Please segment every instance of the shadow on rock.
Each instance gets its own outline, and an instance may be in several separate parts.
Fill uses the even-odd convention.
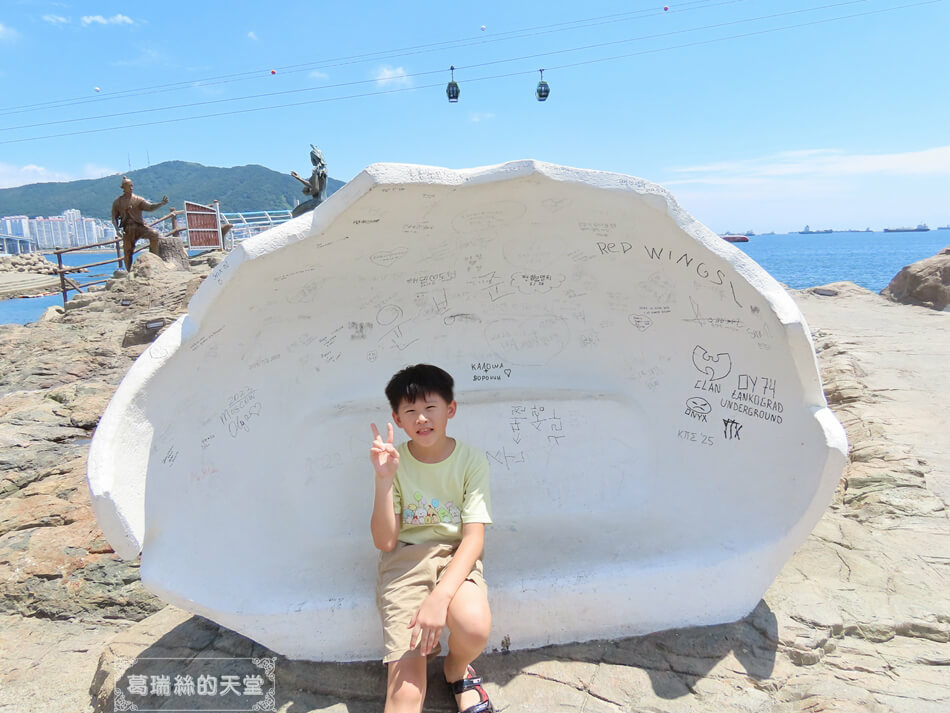
[[[650,678],[653,690],[658,697],[670,699],[693,693],[695,684],[730,655],[734,656],[748,677],[760,681],[771,677],[774,667],[778,642],[778,626],[776,617],[764,601],[760,601],[755,610],[745,618],[735,623],[670,630],[642,637],[615,642],[616,650],[604,658],[645,669]]]
[[[120,710],[127,700],[142,709],[167,709],[208,706],[212,677],[218,702],[230,695],[235,709],[250,708],[261,696],[238,698],[233,691],[254,691],[257,682],[265,694],[270,685],[260,660],[276,657],[273,681],[277,708],[285,713],[305,713],[343,702],[350,713],[381,709],[384,700],[386,671],[378,662],[340,663],[292,661],[212,621],[169,607],[118,636],[103,654],[90,691],[96,711]],[[750,679],[769,679],[774,667],[778,640],[776,617],[763,600],[748,617],[730,624],[670,630],[640,637],[554,646],[525,651],[485,653],[476,664],[500,707],[594,695],[622,706],[651,695],[661,699],[674,699],[693,694],[695,685],[722,661],[735,657],[730,672],[741,677],[740,667]],[[427,709],[452,711],[456,709],[442,677],[441,658],[430,662]],[[204,693],[198,694],[198,677],[204,677]],[[185,688],[175,695],[176,681]],[[196,686],[188,697],[189,680]]]

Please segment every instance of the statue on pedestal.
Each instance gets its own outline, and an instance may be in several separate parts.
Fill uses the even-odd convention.
[[[313,170],[309,181],[300,177],[295,171],[291,171],[291,176],[298,180],[304,185],[302,192],[312,198],[294,207],[291,216],[296,217],[315,208],[325,200],[328,175],[325,159],[321,151],[315,146],[311,144],[310,158],[313,165]]]
[[[126,270],[130,270],[136,241],[143,238],[149,240],[149,250],[154,254],[159,255],[159,234],[145,223],[142,215],[143,211],[154,211],[168,203],[167,194],[159,203],[152,203],[133,193],[133,181],[127,177],[123,177],[121,184],[123,194],[114,200],[112,207],[112,222],[118,235],[122,236]]]

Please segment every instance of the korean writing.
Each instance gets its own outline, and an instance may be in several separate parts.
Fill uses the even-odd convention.
[[[507,284],[505,279],[499,275],[495,271],[491,271],[478,276],[469,280],[469,284],[478,287],[487,293],[492,303],[511,295],[515,294],[515,291]]]
[[[510,410],[509,424],[512,440],[517,446],[528,436],[532,435],[532,431],[526,430],[529,425],[535,433],[544,437],[546,443],[551,446],[559,446],[565,436],[562,418],[557,413],[556,408],[530,403],[512,404]]]

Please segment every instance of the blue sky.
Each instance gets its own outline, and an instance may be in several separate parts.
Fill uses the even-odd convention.
[[[827,1],[701,0],[665,5],[648,2],[583,2],[246,3],[198,2],[131,3],[3,0],[0,14],[0,187],[99,176],[175,159],[225,167],[253,163],[309,176],[309,143],[322,147],[332,177],[347,181],[372,162],[389,161],[464,167],[528,158],[637,175],[670,188],[688,211],[714,230],[797,231],[801,226],[851,228],[950,223],[950,68],[946,49],[950,15],[948,1],[882,0]],[[462,91],[459,104],[448,104],[444,91],[452,64]],[[533,97],[542,66],[552,94],[544,104]]]

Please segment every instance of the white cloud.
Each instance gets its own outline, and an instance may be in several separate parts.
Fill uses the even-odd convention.
[[[88,163],[83,166],[82,171],[78,173],[54,170],[35,164],[17,165],[0,162],[0,188],[7,188],[36,183],[57,182],[64,182],[82,179],[97,178],[117,173],[118,170],[99,165]]]
[[[256,41],[259,39],[254,31],[250,31],[247,33],[247,37],[252,40]]]
[[[876,154],[849,153],[833,149],[814,149],[782,152],[761,157],[674,168],[673,172],[687,177],[665,182],[669,185],[690,183],[711,185],[744,184],[761,183],[785,177],[819,177],[881,175],[950,175],[950,145],[911,152]]]
[[[308,77],[315,79],[329,79],[329,74],[323,72],[318,70],[314,70],[309,73]]]
[[[70,23],[70,19],[59,15],[47,14],[42,16],[42,20],[53,25],[66,24]]]
[[[923,222],[945,224],[946,195],[950,194],[950,146],[939,146],[916,151],[881,153],[863,153],[832,149],[812,149],[781,152],[747,159],[719,161],[668,169],[669,180],[658,181],[674,191],[679,202],[701,222],[721,230],[798,230],[807,223],[814,227],[859,228]]]
[[[85,27],[94,24],[98,24],[107,25],[111,24],[116,25],[126,24],[130,25],[135,23],[133,20],[127,16],[121,14],[117,14],[107,18],[101,15],[85,16],[81,17],[81,24]]]
[[[87,163],[83,165],[82,175],[79,178],[90,179],[100,178],[119,173],[117,169],[93,163]]]
[[[379,69],[374,77],[378,86],[395,87],[408,87],[412,86],[412,80],[407,74],[403,67],[394,68],[387,65]]]
[[[31,164],[20,166],[4,163],[0,163],[0,188],[12,187],[41,182],[64,181],[73,180],[71,176],[50,170],[42,166]]]
[[[0,22],[0,41],[12,41],[18,38],[18,33],[12,28],[4,25]]]
[[[481,112],[477,112],[470,115],[470,121],[474,123],[478,123],[483,121],[487,121],[496,118],[494,113]]]

